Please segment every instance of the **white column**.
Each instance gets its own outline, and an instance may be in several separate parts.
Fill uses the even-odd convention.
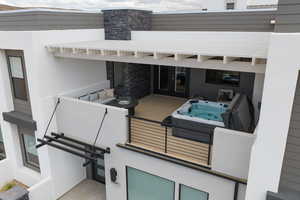
[[[300,62],[299,50],[300,44],[300,34],[288,34],[274,33],[271,37],[268,60],[266,72],[260,119],[257,131],[257,137],[252,149],[246,196],[246,200],[265,200],[267,191],[277,192],[280,180],[281,171],[288,132],[292,108],[296,87]]]

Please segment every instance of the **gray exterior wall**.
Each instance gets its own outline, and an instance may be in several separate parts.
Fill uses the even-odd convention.
[[[298,0],[279,0],[278,12],[278,16],[276,17],[276,21],[275,32],[300,32],[300,1]]]
[[[157,31],[238,31],[261,32],[270,32],[274,31],[274,26],[269,22],[276,17],[276,11],[245,11],[243,12],[217,12],[177,14],[154,14],[152,17],[152,30]]]
[[[9,13],[10,12],[2,13],[0,11],[0,31],[25,31],[52,30],[75,29],[92,29],[103,28],[103,19],[102,14],[98,13],[90,13],[68,12],[62,12],[40,11],[30,11],[32,12]]]
[[[286,190],[287,188],[290,189],[300,192],[300,81],[298,77],[298,80],[295,98],[294,97],[294,102],[292,114],[288,136],[286,149],[284,159],[280,183],[280,190]]]
[[[276,11],[259,11],[237,12],[221,12],[170,14],[153,14],[149,11],[133,10],[104,10],[104,14],[98,13],[93,13],[42,11],[37,11],[13,13],[6,12],[4,13],[0,13],[0,31],[19,31],[42,30],[84,29],[104,28],[104,23],[107,30],[110,35],[106,39],[124,39],[129,40],[131,37],[130,31],[135,30],[173,31],[239,31],[262,32],[269,32],[274,31],[274,25],[270,25],[270,20],[275,19],[276,15]],[[105,21],[103,16],[107,16]],[[118,37],[115,36],[117,33]]]
[[[254,85],[255,75],[254,73],[241,73],[240,76],[240,86],[238,87],[233,87],[226,85],[222,85],[206,83],[206,70],[204,69],[191,69],[190,82],[190,96],[197,95],[208,98],[208,100],[214,101],[217,99],[218,95],[218,90],[221,89],[231,89],[235,91],[237,93],[242,93],[248,95],[252,100],[253,89]]]

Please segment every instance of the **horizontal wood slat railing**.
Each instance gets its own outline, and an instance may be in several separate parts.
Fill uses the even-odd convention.
[[[129,128],[129,139],[128,143],[137,147],[163,154],[182,160],[193,163],[209,167],[210,165],[212,140],[208,144],[185,139],[173,136],[172,133],[172,127],[166,126],[161,122],[137,117],[133,116],[128,116]],[[180,126],[176,128],[181,128]]]

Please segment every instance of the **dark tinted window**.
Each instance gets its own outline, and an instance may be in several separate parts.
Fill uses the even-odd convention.
[[[206,73],[206,83],[217,84],[235,86],[235,87],[239,86],[240,82],[240,73],[238,72],[229,71],[211,70],[207,70]]]
[[[235,3],[227,3],[226,5],[226,9],[229,10],[234,10],[235,8]]]
[[[23,162],[25,166],[35,170],[39,171],[39,164],[38,153],[36,147],[36,141],[34,131],[31,131],[31,130],[19,127],[19,135],[21,144],[21,148],[23,155]]]
[[[180,187],[180,200],[208,200],[209,198],[209,194],[206,192],[190,187],[186,186],[181,184]]]
[[[27,95],[26,84],[25,80],[24,71],[23,60],[21,56],[8,56],[8,63],[9,67],[10,75],[14,96],[16,99],[20,99],[26,101],[27,101]]]
[[[4,159],[6,157],[5,152],[4,146],[3,135],[2,136],[1,126],[0,129],[0,160]]]

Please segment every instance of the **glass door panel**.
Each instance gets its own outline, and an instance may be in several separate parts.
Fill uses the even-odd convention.
[[[160,90],[167,91],[170,89],[169,85],[170,87],[169,81],[170,83],[169,78],[169,68],[166,66],[159,66],[159,77],[158,82],[159,80],[158,87],[159,85],[158,89]]]
[[[93,179],[99,182],[104,183],[105,183],[105,166],[104,159],[100,158],[98,158],[97,163],[93,164]],[[100,153],[99,151],[98,153]]]
[[[189,81],[189,70],[190,69],[181,67],[163,66],[157,66],[159,67],[155,68],[154,75],[154,93],[171,96],[183,97],[187,97],[188,95]]]
[[[186,68],[180,67],[176,67],[175,72],[175,89],[174,89],[176,93],[183,93],[183,95],[186,91],[186,87],[187,77]]]

